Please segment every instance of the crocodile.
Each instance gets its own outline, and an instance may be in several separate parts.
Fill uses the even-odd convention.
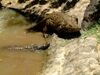
[[[29,45],[22,46],[18,45],[12,45],[10,46],[11,45],[7,46],[1,48],[3,49],[10,50],[17,50],[30,51],[42,50],[46,50],[50,45],[49,43],[47,44],[34,45],[33,44]]]

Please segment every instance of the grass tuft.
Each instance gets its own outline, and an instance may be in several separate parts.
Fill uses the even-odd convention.
[[[96,36],[98,43],[100,43],[100,24],[96,22],[95,24],[90,26],[91,27],[86,28],[86,30],[82,32],[82,36],[86,36],[84,37],[91,36]]]

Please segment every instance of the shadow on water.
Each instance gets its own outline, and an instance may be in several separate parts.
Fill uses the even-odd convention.
[[[38,19],[35,19],[39,17],[39,15],[34,14],[36,13],[30,14],[27,12],[26,13],[21,11],[20,9],[12,8],[8,8],[10,9],[17,12],[18,13],[24,16],[26,19],[27,20],[30,22],[34,22]]]

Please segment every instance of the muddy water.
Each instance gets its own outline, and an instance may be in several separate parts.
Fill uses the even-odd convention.
[[[39,72],[40,72],[44,64],[44,60],[47,58],[43,57],[46,55],[43,53],[39,53],[41,54],[36,53],[19,51],[11,51],[3,50],[5,51],[0,50],[0,75],[35,75]]]
[[[14,45],[21,46],[34,45],[34,44],[36,45],[41,44],[45,44],[46,42],[44,38],[42,37],[42,33],[26,33],[26,29],[32,25],[26,21],[25,18],[14,11],[6,9],[2,9],[4,10],[0,10],[0,75],[35,75],[39,72],[40,72],[43,66],[46,61],[46,53],[44,52],[32,52],[28,51],[28,48],[27,51],[21,50],[9,50],[5,47],[12,46],[16,46]]]

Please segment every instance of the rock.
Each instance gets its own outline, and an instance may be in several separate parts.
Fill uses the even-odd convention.
[[[78,18],[78,24],[84,28],[87,27],[95,21],[98,21],[100,16],[99,14],[100,10],[99,5],[100,5],[100,1],[98,0],[60,0],[62,1],[58,0],[52,0],[54,1],[50,0],[13,0],[15,1],[11,0],[1,0],[1,4],[6,7],[20,10],[20,11],[25,13],[29,15],[33,21],[34,21],[38,20],[41,16],[45,16],[44,15],[49,13],[49,14],[53,12],[63,12],[68,13],[68,14],[77,18]]]
[[[80,31],[81,28],[78,24],[78,19],[76,17],[72,16],[70,16],[66,14],[59,12],[54,12],[50,14],[49,14],[45,16],[44,16],[43,20],[39,22],[40,23],[33,28],[39,30],[40,30],[44,32],[45,33],[53,33],[56,32],[54,33],[58,32],[56,33],[69,32],[75,32]]]
[[[91,25],[96,21],[97,22],[100,18],[100,13],[99,15],[100,11],[100,0],[90,0],[90,2],[87,8],[86,9],[84,16],[83,22],[82,23],[82,27],[85,28],[86,28]]]
[[[28,0],[18,0],[18,3],[24,3]]]
[[[90,3],[90,0],[60,0],[62,1],[58,0],[52,0],[54,1],[50,0],[21,0],[21,2],[18,1],[20,0],[13,0],[15,1],[11,0],[1,0],[1,2],[3,6],[17,9],[20,9],[20,11],[25,13],[29,14],[32,19],[35,20],[39,19],[39,17],[44,16],[46,14],[56,12],[63,12],[68,13],[72,16],[74,15],[77,19],[78,17],[78,23],[81,27],[81,24],[83,20],[85,11],[87,7]]]
[[[100,75],[100,66],[99,65],[96,69],[95,71],[94,69],[93,75]]]
[[[48,13],[57,12],[63,12],[67,13],[72,16],[73,14],[77,19],[78,17],[78,24],[84,28],[84,27],[88,27],[88,25],[89,25],[95,21],[98,21],[100,16],[99,14],[100,10],[100,0],[60,0],[62,1],[58,0],[52,0],[54,1],[50,0],[13,0],[15,1],[11,0],[1,0],[1,4],[6,7],[11,8],[18,9],[22,12],[27,13],[33,20],[37,20],[40,17]]]
[[[86,15],[84,15],[88,6],[89,4],[90,6],[90,0],[79,0],[75,5],[73,8],[69,9],[68,13],[69,15],[73,15],[78,18],[78,23],[81,27],[82,25],[83,20],[85,16]]]
[[[99,70],[100,72],[100,61],[98,61],[99,58],[97,48],[96,49],[97,43],[96,38],[91,36],[92,37],[88,37],[84,38],[84,37],[77,39],[73,39],[68,42],[65,41],[65,40],[55,37],[54,36],[52,42],[51,46],[52,45],[49,51],[48,50],[49,57],[48,61],[46,65],[47,66],[44,66],[42,73],[39,75],[98,75],[100,74]],[[62,45],[63,43],[63,47]]]
[[[10,8],[18,10],[20,10],[20,12],[23,12],[24,13],[22,10],[23,9],[29,4],[33,1],[29,0],[1,0],[1,2],[0,3],[1,3],[3,7]]]

